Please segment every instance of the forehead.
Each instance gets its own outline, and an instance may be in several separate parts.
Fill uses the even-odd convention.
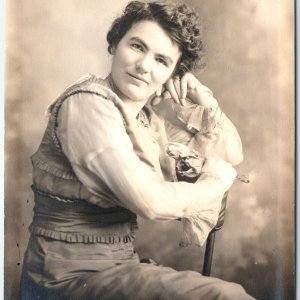
[[[167,33],[157,22],[145,20],[134,24],[128,31],[122,39],[130,39],[137,38],[143,41],[146,45],[148,47],[152,50],[162,55],[167,55],[172,57],[178,59],[181,54],[179,47],[176,42],[171,39]]]

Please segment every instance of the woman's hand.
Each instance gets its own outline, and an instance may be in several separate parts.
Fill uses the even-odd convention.
[[[202,84],[200,82],[192,73],[187,72],[181,79],[177,76],[168,80],[165,85],[166,90],[163,94],[164,99],[167,97],[164,94],[168,92],[175,102],[182,105],[186,105],[186,97],[193,103],[201,105],[207,107],[216,108],[218,105],[218,103],[214,97],[210,89]]]

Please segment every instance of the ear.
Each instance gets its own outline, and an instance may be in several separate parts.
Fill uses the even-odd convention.
[[[110,53],[111,51],[111,55],[115,55],[116,50],[116,46],[112,46],[111,49]]]

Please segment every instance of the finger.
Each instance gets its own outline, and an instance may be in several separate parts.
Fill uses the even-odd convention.
[[[188,88],[188,76],[186,73],[181,79],[180,85],[181,93],[181,102],[186,103],[187,92]]]
[[[179,103],[183,106],[185,105],[185,101],[183,100],[182,102],[181,91],[181,86],[180,81],[181,83],[179,76],[175,76],[173,79],[173,84],[177,94],[178,95]]]
[[[165,90],[162,95],[162,97],[164,101],[170,99],[172,101],[174,101],[169,91],[167,90]]]
[[[179,98],[180,101],[181,95],[180,79],[179,76],[175,76],[177,77],[174,77],[173,82],[176,92]]]
[[[162,95],[162,87],[158,89],[155,93],[156,96],[159,97]]]
[[[174,100],[175,102],[179,104],[180,103],[179,98],[177,93],[172,79],[169,79],[166,84],[166,87],[170,94]]]

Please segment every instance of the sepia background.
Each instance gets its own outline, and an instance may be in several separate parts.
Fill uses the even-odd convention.
[[[213,276],[242,284],[248,292],[259,299],[294,299],[294,116],[294,0],[190,0],[185,2],[195,7],[202,19],[206,54],[206,68],[197,74],[201,82],[211,88],[221,107],[238,128],[244,147],[244,161],[238,168],[238,172],[251,175],[251,184],[235,183],[229,194],[227,214],[224,227],[217,235],[212,271]],[[106,33],[111,22],[128,2],[123,0],[63,0],[53,1],[29,0],[23,1],[11,0],[6,2],[5,39],[6,61],[5,92],[6,98],[5,127],[5,299],[18,299],[19,277],[24,253],[29,235],[27,230],[32,218],[33,196],[30,188],[31,180],[31,169],[30,156],[37,148],[46,125],[46,108],[65,88],[84,74],[91,73],[104,77],[108,74],[111,59],[107,52]],[[194,247],[180,248],[178,243],[182,228],[176,222],[154,223],[140,219],[141,226],[136,245],[141,256],[151,257],[158,262],[180,270],[190,269],[202,271],[203,248]]]

